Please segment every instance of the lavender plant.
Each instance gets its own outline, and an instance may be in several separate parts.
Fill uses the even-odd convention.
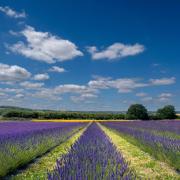
[[[57,159],[57,164],[53,172],[48,172],[48,180],[54,180],[61,179],[59,180],[80,179],[84,180],[89,179],[89,180],[96,179],[112,179],[116,180],[121,179],[130,179],[135,178],[134,174],[128,167],[128,163],[124,159],[122,155],[117,151],[115,146],[111,142],[101,129],[99,128],[97,124],[93,123],[88,128],[80,138],[71,148],[70,152],[62,157],[58,161]]]
[[[120,123],[115,122],[103,123],[104,125],[108,127],[116,130],[122,134],[129,141],[140,147],[144,150],[155,156],[157,159],[165,161],[176,168],[178,172],[180,169],[180,139],[176,139],[172,137],[168,137],[164,135],[161,134],[161,135],[153,133],[147,130],[150,129],[164,130],[168,131],[177,130],[179,133],[180,127],[180,122],[175,122],[177,123],[171,122],[169,121],[165,123],[165,125],[160,126],[161,123],[157,123],[155,127],[154,121],[148,122],[147,124],[140,121],[138,122],[118,122]],[[170,125],[168,130],[167,123]],[[137,128],[138,126],[142,128]]]
[[[4,176],[8,173],[25,164],[37,157],[41,155],[65,140],[81,127],[85,125],[81,123],[53,123],[21,122],[6,122],[4,123],[0,123],[0,177]]]

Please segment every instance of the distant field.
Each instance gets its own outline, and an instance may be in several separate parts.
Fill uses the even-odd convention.
[[[116,120],[112,121],[98,120],[37,120],[35,119],[31,122],[2,122],[0,125],[0,178],[11,179],[47,179],[52,180],[61,179],[63,180],[77,177],[93,179],[136,179],[144,179],[148,178],[153,179],[179,179],[180,163],[180,121],[173,120],[157,121],[138,121]]]
[[[111,121],[116,122],[129,121],[133,121],[131,120],[122,120],[124,119],[120,120],[90,120],[86,119],[88,120],[84,119],[78,119],[80,120],[76,119],[69,119],[71,120],[67,119],[68,120],[64,119],[65,120],[61,119],[47,119],[49,120],[45,119],[40,120],[38,119],[33,119],[32,122],[106,122]]]

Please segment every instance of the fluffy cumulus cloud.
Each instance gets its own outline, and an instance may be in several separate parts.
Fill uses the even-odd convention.
[[[118,90],[118,92],[122,93],[126,93],[130,92],[134,89],[142,87],[148,86],[148,84],[139,82],[139,80],[134,78],[124,78],[114,79],[108,78],[104,78],[98,77],[100,78],[97,78],[93,80],[89,81],[88,85],[93,88],[98,89],[106,89],[113,88]]]
[[[62,99],[62,98],[55,94],[53,89],[49,89],[43,88],[44,89],[40,89],[40,91],[38,91],[33,94],[32,93],[32,97],[43,99],[53,100],[54,101],[58,101]]]
[[[148,96],[147,94],[140,96],[138,96],[142,98],[140,100],[147,103],[149,102],[153,103],[151,102],[156,103],[160,103],[158,102],[162,103],[166,103],[171,100],[171,99],[173,96],[173,94],[171,93],[161,93],[161,94],[155,97]]]
[[[21,81],[26,79],[30,77],[31,75],[32,74],[25,69],[25,68],[15,65],[9,65],[0,63],[0,81],[6,82],[7,81],[12,82]]]
[[[34,80],[40,81],[47,80],[50,78],[48,74],[46,73],[44,74],[37,74],[34,76]]]
[[[55,86],[54,92],[57,93],[61,94],[66,93],[80,93],[78,94],[92,93],[96,92],[96,90],[89,87],[85,85],[68,84],[67,84],[63,84],[65,85],[60,85],[56,87]]]
[[[75,44],[68,40],[63,39],[59,37],[53,35],[48,32],[44,32],[36,31],[33,27],[29,26],[27,26],[24,30],[19,33],[26,38],[26,42],[21,41],[11,46],[8,46],[9,49],[14,52],[25,56],[25,57],[40,61],[42,61],[48,63],[54,63],[57,61],[65,61],[70,60],[78,56],[83,56],[83,53],[79,50]]]
[[[174,84],[176,80],[175,77],[170,77],[172,78],[168,78],[154,79],[150,79],[150,84],[153,85],[167,85]]]
[[[47,99],[48,98],[52,100],[60,100],[62,95],[65,94],[69,94],[71,95],[71,99],[73,102],[77,102],[97,97],[98,90],[90,87],[87,85],[68,84],[63,84],[65,85],[60,85],[50,89],[46,88],[40,88],[39,91],[34,94],[34,97],[43,98]]]
[[[158,96],[162,98],[167,98],[172,97],[172,94],[170,93],[162,93]]]
[[[81,94],[80,96],[71,96],[71,100],[74,102],[78,102],[88,100],[93,98],[97,98],[98,96],[95,94],[87,93],[83,93],[85,94]]]
[[[44,76],[45,74],[37,74],[31,78],[31,81],[26,80],[24,81],[25,77],[28,78],[30,77],[30,73],[26,70],[20,67],[20,70],[16,70],[17,66],[13,67],[8,65],[1,64],[0,73],[0,80],[14,81],[23,81],[16,84],[16,88],[0,88],[0,96],[6,98],[8,97],[9,101],[13,102],[22,101],[25,97],[25,99],[30,98],[34,99],[38,98],[45,102],[50,100],[54,101],[58,101],[62,99],[63,95],[68,95],[71,101],[77,103],[86,102],[93,102],[99,96],[102,91],[106,90],[110,90],[114,89],[119,93],[129,93],[134,91],[140,89],[139,93],[134,94],[142,100],[144,103],[153,102],[159,102],[159,103],[167,101],[172,97],[172,93],[162,93],[156,97],[152,97],[145,93],[140,90],[146,88],[159,86],[164,85],[169,85],[176,82],[174,78],[166,78],[145,80],[137,78],[120,78],[114,79],[110,77],[103,77],[95,76],[89,81],[85,84],[64,84],[58,85],[54,87],[45,87],[43,82],[33,82],[33,80],[45,80],[49,77]]]
[[[0,88],[0,92],[9,93],[22,93],[24,90],[20,88],[21,89],[17,88]]]
[[[161,93],[158,98],[159,101],[164,102],[169,101],[173,95],[172,93]]]
[[[66,70],[64,68],[56,66],[52,66],[49,70],[50,72],[54,72],[61,73],[66,72]]]
[[[44,83],[37,83],[26,81],[21,83],[20,82],[20,86],[24,87],[26,89],[38,89],[42,87],[43,87]]]
[[[93,46],[87,47],[88,52],[92,55],[92,59],[97,60],[102,59],[106,59],[111,60],[123,58],[129,56],[133,56],[143,52],[145,48],[144,47],[144,46],[140,44],[128,45],[121,43],[115,43],[111,45],[110,46],[103,50],[98,50],[97,47]]]
[[[94,79],[89,81],[88,83],[84,85],[72,84],[65,84],[57,86],[51,89],[42,89],[38,92],[38,96],[47,96],[47,94],[51,94],[53,96],[62,95],[67,93],[71,95],[71,100],[75,102],[83,101],[92,99],[97,98],[99,93],[100,93],[100,90],[107,89],[115,89],[120,93],[128,93],[133,91],[134,89],[143,87],[148,86],[148,84],[140,82],[140,80],[139,79],[131,78],[133,79],[127,78],[122,78],[116,79],[101,77],[95,77]],[[73,93],[73,97],[72,95]]]
[[[0,11],[4,13],[8,16],[14,18],[25,18],[26,17],[26,13],[24,11],[20,12],[16,12],[16,11],[7,6],[4,7],[0,6]]]

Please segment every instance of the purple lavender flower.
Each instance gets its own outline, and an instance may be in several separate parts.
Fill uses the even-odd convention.
[[[67,139],[68,137],[72,135],[72,129],[77,128],[83,127],[86,123],[65,123],[37,122],[5,122],[0,124],[0,177],[4,176],[8,173],[25,164],[56,146]]]
[[[104,179],[114,179],[114,180],[127,178],[131,179],[134,175],[132,171],[130,171],[128,167],[128,163],[124,160],[123,156],[118,152],[117,152],[116,148],[102,130],[98,126],[96,123],[92,123],[80,138],[71,148],[70,152],[62,157],[58,161],[57,159],[57,164],[53,172],[49,172],[48,175],[49,180],[54,180],[61,179],[59,180],[79,179],[77,180],[84,179],[82,180],[91,179],[95,180]]]

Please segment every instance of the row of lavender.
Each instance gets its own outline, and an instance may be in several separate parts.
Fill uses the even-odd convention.
[[[0,124],[0,178],[6,175],[10,172],[16,170],[17,168],[26,164],[38,156],[39,156],[46,152],[57,145],[64,141],[81,127],[86,125],[82,123],[48,123],[26,122],[4,122]]]
[[[180,135],[180,121],[176,120],[163,120],[159,121],[135,121],[121,122],[122,125],[125,126],[144,129],[147,131],[148,130],[159,132],[170,133],[174,133],[176,135]]]
[[[82,180],[91,179],[112,179],[116,180],[121,179],[131,179],[136,177],[133,172],[129,170],[127,163],[119,152],[117,152],[116,148],[111,142],[105,134],[96,123],[92,123],[87,129],[77,142],[72,146],[70,152],[59,159],[57,163],[56,167],[53,172],[48,173],[48,179],[51,180],[62,179],[60,180],[79,179],[84,179]]]
[[[162,160],[168,163],[172,166],[178,171],[180,171],[180,139],[175,136],[173,137],[174,136],[169,137],[166,133],[174,133],[179,136],[180,130],[180,121],[172,121],[154,122],[156,121],[144,122],[140,121],[138,122],[132,121],[134,122],[121,122],[117,123],[115,122],[103,123],[103,125],[116,130],[123,135],[129,141],[140,147],[145,151],[148,152],[155,157],[160,160]],[[158,132],[164,132],[162,133],[156,133],[152,132],[152,130]]]

